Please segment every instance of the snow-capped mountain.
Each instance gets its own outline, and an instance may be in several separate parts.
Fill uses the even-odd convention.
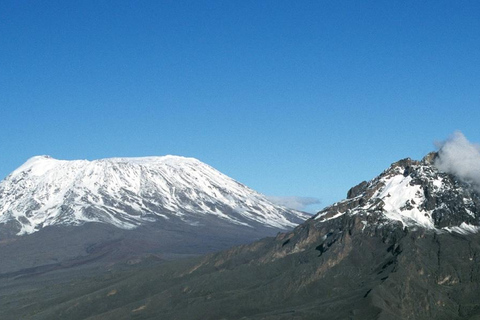
[[[308,215],[273,204],[262,195],[239,183],[196,159],[174,156],[134,158],[114,158],[91,161],[83,160],[67,161],[54,159],[47,156],[37,156],[30,159],[0,182],[0,223],[15,228],[19,235],[32,233],[46,226],[59,225],[81,225],[87,222],[101,222],[125,229],[131,229],[149,222],[179,219],[192,226],[200,224],[207,218],[219,219],[234,225],[249,227],[261,226],[282,229],[290,228],[307,219]]]
[[[360,217],[362,224],[366,227],[370,225],[381,226],[387,224],[398,224],[403,227],[431,229],[438,232],[447,231],[461,233],[477,232],[480,228],[480,197],[472,186],[450,174],[440,171],[435,164],[438,159],[438,153],[431,153],[421,161],[417,161],[407,158],[394,163],[379,176],[368,182],[363,182],[349,190],[346,199],[324,209],[314,217],[319,223],[338,218],[344,215]]]

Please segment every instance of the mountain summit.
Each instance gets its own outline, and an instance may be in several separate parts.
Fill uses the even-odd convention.
[[[291,228],[306,219],[309,215],[273,204],[262,195],[239,183],[196,159],[176,156],[133,158],[114,158],[91,161],[84,160],[66,161],[54,159],[48,156],[37,156],[30,159],[0,182],[0,224],[6,225],[20,235],[33,233],[47,226],[60,225],[81,225],[87,222],[99,222],[108,224],[124,229],[131,229],[150,222],[159,222],[180,221],[193,226],[199,226],[211,220],[221,220],[230,224],[250,228],[261,226],[280,230]]]
[[[480,197],[471,183],[462,181],[453,175],[439,170],[435,164],[440,160],[437,153],[431,153],[419,162],[408,158],[394,163],[386,170],[377,177],[368,182],[363,182],[349,190],[346,199],[326,208],[317,214],[314,218],[319,223],[338,218],[344,215],[357,217],[365,227],[372,226],[376,228],[391,224],[410,229],[423,228],[439,232],[446,231],[450,232],[465,233],[477,232],[480,228]]]

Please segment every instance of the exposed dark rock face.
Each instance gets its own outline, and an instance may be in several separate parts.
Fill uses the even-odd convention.
[[[356,186],[350,189],[347,194],[347,199],[351,199],[356,197],[362,194],[366,191],[367,185],[368,185],[366,181],[364,181],[362,182]]]

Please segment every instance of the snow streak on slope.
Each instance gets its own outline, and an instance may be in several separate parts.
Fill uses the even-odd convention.
[[[424,201],[424,194],[420,185],[411,184],[412,180],[412,177],[403,175],[403,170],[397,167],[397,172],[400,171],[398,175],[386,179],[382,179],[382,183],[386,185],[373,196],[380,199],[384,202],[383,208],[386,217],[392,220],[396,220],[402,222],[403,225],[417,224],[427,228],[433,228],[434,224],[430,213],[422,212],[420,206]]]
[[[308,215],[272,204],[262,195],[235,181],[209,166],[195,159],[173,156],[137,158],[115,158],[90,161],[85,160],[67,161],[57,160],[47,156],[38,156],[30,159],[0,183],[0,223],[15,222],[20,229],[19,234],[32,233],[45,226],[61,224],[68,225],[78,225],[88,222],[99,222],[108,223],[124,229],[134,228],[142,223],[164,219],[178,218],[193,225],[197,223],[195,218],[199,216],[210,216],[239,225],[249,227],[258,224],[270,227],[284,229],[292,227],[306,219]]]

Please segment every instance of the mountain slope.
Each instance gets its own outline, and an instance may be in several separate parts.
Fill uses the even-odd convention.
[[[378,177],[351,189],[346,199],[327,208],[291,231],[253,243],[192,260],[150,267],[120,276],[114,280],[103,278],[104,285],[87,280],[71,281],[83,288],[80,293],[47,290],[50,300],[36,301],[34,319],[47,319],[54,315],[72,319],[153,319],[157,318],[168,319],[480,319],[480,248],[478,195],[469,184],[439,170],[434,166],[436,154],[431,154],[421,161],[406,159],[395,163]],[[71,288],[72,283],[65,279],[61,287]],[[32,308],[26,306],[22,314],[31,313]],[[29,293],[25,299],[35,299],[35,293]],[[18,301],[8,295],[5,301]]]
[[[0,183],[0,278],[34,275],[80,267],[103,266],[140,260],[153,256],[162,261],[212,252],[247,243],[290,229],[307,218],[307,214],[273,204],[262,195],[235,181],[196,159],[173,156],[140,158],[116,158],[91,161],[61,161],[43,155],[29,160]]]
[[[196,159],[173,156],[138,158],[115,158],[90,161],[63,161],[44,156],[38,156],[29,160],[0,183],[0,224],[8,225],[11,231],[20,234],[30,234],[48,226],[63,225],[81,225],[87,222],[99,222],[108,224],[124,229],[131,229],[150,222],[160,221],[166,223],[170,220],[178,220],[193,226],[206,223],[206,219],[215,220],[219,219],[232,224],[249,228],[268,227],[278,230],[291,228],[307,218],[306,214],[275,205],[260,194],[235,181]]]

